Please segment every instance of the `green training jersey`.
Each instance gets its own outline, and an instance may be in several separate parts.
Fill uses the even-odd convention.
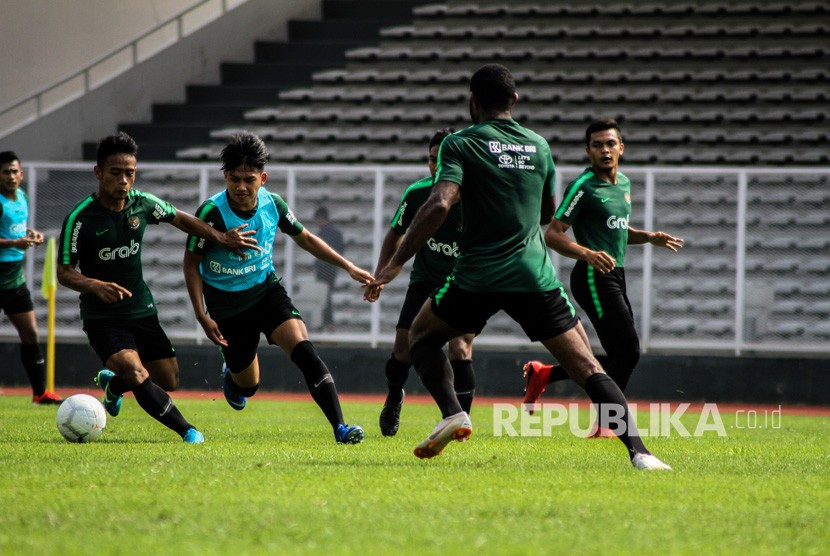
[[[280,278],[273,272],[269,272],[263,281],[246,289],[235,291],[223,290],[212,286],[203,280],[203,293],[208,313],[215,319],[223,319],[239,313],[257,304],[267,291],[279,283]],[[296,218],[285,201],[276,193],[268,192],[275,205],[278,216],[277,226],[279,230],[291,236],[295,236],[301,233],[304,227]],[[227,231],[227,225],[216,202],[212,198],[204,201],[197,211],[196,216],[222,233]],[[190,235],[187,240],[187,250],[203,258],[212,249],[225,249],[205,239]],[[267,260],[273,259],[273,235],[269,238],[262,238],[258,245],[267,252]],[[253,220],[259,209],[259,205],[251,211],[238,211],[227,205],[234,214],[242,220]]]
[[[451,273],[459,253],[459,243],[461,235],[461,207],[458,202],[451,209],[447,217],[438,230],[417,253],[415,257],[409,283],[426,282],[442,285]],[[409,186],[404,193],[399,206],[391,223],[393,230],[401,235],[405,234],[418,210],[432,193],[433,177],[426,177]]]
[[[80,312],[82,320],[109,318],[135,319],[153,315],[157,313],[153,297],[143,278],[141,258],[143,236],[147,225],[173,221],[177,212],[173,205],[151,194],[131,189],[128,195],[124,209],[119,212],[113,212],[102,205],[93,194],[79,202],[64,220],[58,246],[58,264],[75,265],[84,276],[106,282],[114,282],[130,291],[132,296],[113,303],[106,303],[93,293],[80,293]]]
[[[596,251],[604,251],[616,260],[616,267],[624,267],[624,260],[628,238],[628,226],[631,212],[630,181],[626,176],[618,172],[616,185],[606,182],[597,177],[589,167],[565,189],[562,201],[555,213],[555,217],[573,228],[574,235],[578,244]]]
[[[540,224],[543,202],[552,196],[555,168],[548,143],[536,133],[521,126],[511,118],[485,121],[446,137],[440,146],[436,181],[452,181],[460,186],[463,231],[460,243],[460,252],[454,271],[455,281],[462,289],[479,292],[539,292],[553,290],[561,286],[549,256]]]

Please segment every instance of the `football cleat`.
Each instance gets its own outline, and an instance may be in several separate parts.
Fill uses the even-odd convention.
[[[205,442],[205,437],[201,432],[194,428],[190,428],[185,433],[182,438],[184,443],[193,444],[201,444]]]
[[[552,366],[546,365],[539,361],[534,360],[526,363],[523,367],[523,374],[525,381],[525,394],[524,401],[525,407],[530,414],[533,414],[536,407],[535,403],[545,390],[548,384],[549,377]]]
[[[468,413],[460,412],[444,419],[438,423],[430,436],[416,446],[413,453],[417,457],[421,459],[428,459],[439,455],[448,444],[453,440],[463,442],[467,440],[472,434],[472,426]]]
[[[230,372],[229,367],[224,367],[223,374],[223,391],[225,399],[232,408],[238,411],[243,410],[246,406],[246,397],[231,391],[227,384],[228,379],[233,380],[228,376]]]
[[[95,383],[104,391],[104,398],[102,401],[105,408],[110,415],[114,417],[118,415],[120,411],[122,402],[122,395],[116,396],[111,394],[108,387],[111,381],[115,376],[113,372],[107,369],[103,369],[98,373],[94,379]]]
[[[396,403],[394,400],[391,392],[388,394],[379,418],[379,424],[383,436],[393,436],[398,432],[400,421],[400,416],[405,393],[401,389],[400,398]]]
[[[631,460],[632,465],[639,470],[672,470],[672,468],[653,455],[649,454],[637,453]]]
[[[335,438],[338,444],[357,444],[362,442],[364,438],[364,430],[359,426],[355,425],[339,424],[335,432]]]
[[[42,395],[38,396],[33,396],[32,401],[32,405],[59,405],[62,403],[63,399],[53,392],[45,391]]]

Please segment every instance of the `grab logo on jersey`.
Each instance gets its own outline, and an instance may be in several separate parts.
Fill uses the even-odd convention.
[[[456,242],[453,242],[452,245],[443,243],[437,242],[432,238],[427,241],[427,245],[430,250],[435,252],[440,253],[446,256],[459,257],[459,248]]]
[[[628,229],[629,217],[617,217],[612,215],[608,219],[606,223],[609,229]]]
[[[140,243],[133,240],[131,240],[130,245],[113,248],[105,247],[99,251],[98,255],[100,260],[108,260],[125,259],[137,254],[140,248]]]
[[[11,235],[11,237],[20,236],[25,236],[27,232],[27,222],[21,222],[23,223],[12,224],[9,228],[9,232]]]

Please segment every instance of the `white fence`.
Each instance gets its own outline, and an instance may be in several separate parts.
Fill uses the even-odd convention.
[[[626,258],[626,275],[644,351],[686,353],[758,353],[830,355],[830,169],[666,168],[626,167],[625,172],[633,182],[631,226],[662,230],[683,237],[687,244],[679,254],[650,246],[629,246]],[[404,188],[426,174],[426,166],[272,166],[268,167],[268,188],[283,196],[303,223],[315,232],[312,216],[316,207],[325,205],[346,239],[345,256],[373,271],[381,242]],[[143,248],[144,274],[154,293],[167,333],[178,342],[207,342],[192,315],[181,272],[184,237],[177,229],[163,225],[148,228]],[[314,341],[373,346],[390,343],[408,279],[404,273],[386,289],[378,304],[362,302],[360,287],[339,270],[333,296],[335,325],[310,332]],[[97,188],[91,164],[24,163],[25,183],[31,202],[30,226],[57,237],[62,219],[77,201]],[[164,197],[181,209],[193,213],[202,199],[224,187],[218,164],[140,164],[136,187]],[[313,258],[280,233],[275,244],[275,266],[292,294],[314,278]],[[78,317],[77,293],[59,287],[57,310],[58,341],[82,341],[84,337]],[[530,345],[519,328],[503,314],[495,316],[477,341],[478,345],[517,347]],[[30,251],[26,261],[27,281],[35,296],[41,336],[45,336],[45,304],[38,294],[44,249]],[[554,265],[567,288],[573,261],[554,255]],[[557,199],[564,183],[576,176],[583,168],[559,167]],[[0,335],[8,340],[16,336],[7,319],[0,320]],[[311,314],[317,308],[300,306],[300,311]],[[584,319],[593,340],[591,325]]]

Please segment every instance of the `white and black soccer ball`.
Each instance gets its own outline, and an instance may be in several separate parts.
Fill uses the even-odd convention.
[[[94,441],[101,435],[106,425],[106,413],[102,404],[95,397],[85,394],[76,394],[65,399],[58,408],[56,421],[58,430],[65,439],[70,442],[83,443]]]

